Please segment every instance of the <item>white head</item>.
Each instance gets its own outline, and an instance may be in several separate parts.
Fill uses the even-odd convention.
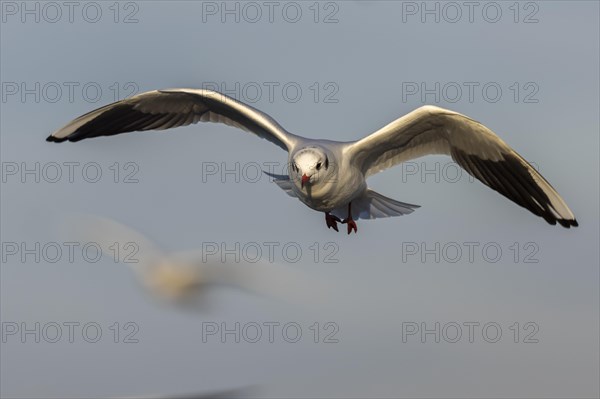
[[[325,181],[330,166],[330,159],[322,148],[314,147],[306,147],[294,154],[290,163],[290,178],[295,182],[300,182],[301,187],[303,189],[309,185],[313,186]]]

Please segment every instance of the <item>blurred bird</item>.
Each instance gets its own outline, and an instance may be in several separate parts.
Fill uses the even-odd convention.
[[[201,250],[180,251],[173,253],[168,253],[162,250],[151,240],[138,231],[110,219],[89,215],[72,215],[63,220],[63,234],[71,238],[75,235],[80,241],[97,243],[105,256],[114,256],[115,243],[127,250],[131,258],[122,253],[119,260],[131,266],[143,287],[160,299],[183,304],[201,294],[210,287],[223,286],[230,286],[249,293],[277,299],[288,303],[316,305],[331,291],[331,287],[320,279],[316,281],[303,272],[284,264],[267,263],[259,260],[255,263],[246,262],[230,263],[215,261],[206,261],[206,254]],[[219,257],[211,252],[215,259]]]

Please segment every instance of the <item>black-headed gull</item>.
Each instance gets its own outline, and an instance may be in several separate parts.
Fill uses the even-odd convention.
[[[327,226],[338,231],[337,222],[347,224],[348,234],[353,230],[357,231],[356,219],[370,219],[403,215],[413,212],[418,206],[393,200],[367,188],[366,177],[405,161],[431,154],[449,154],[462,168],[485,184],[553,225],[557,222],[564,227],[579,226],[574,215],[553,187],[523,158],[489,129],[473,119],[452,111],[433,106],[423,106],[396,120],[359,141],[343,142],[310,139],[289,133],[273,119],[255,108],[215,91],[199,89],[166,89],[146,92],[105,106],[81,116],[55,132],[46,139],[51,142],[76,141],[93,137],[114,135],[127,132],[165,129],[188,125],[199,121],[223,123],[246,130],[272,142],[288,152],[289,175],[271,175],[279,186],[311,208],[325,213]]]

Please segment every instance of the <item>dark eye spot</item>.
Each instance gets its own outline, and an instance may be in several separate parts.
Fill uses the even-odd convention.
[[[329,161],[327,157],[326,156],[325,163],[325,168],[328,169],[329,165]]]
[[[316,169],[319,170],[320,170],[321,166],[321,162],[319,162],[318,164],[317,162]]]

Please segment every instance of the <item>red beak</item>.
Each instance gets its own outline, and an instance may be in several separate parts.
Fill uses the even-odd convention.
[[[305,174],[304,173],[301,179],[301,187],[303,188],[305,184],[309,182],[310,181],[310,177]]]

